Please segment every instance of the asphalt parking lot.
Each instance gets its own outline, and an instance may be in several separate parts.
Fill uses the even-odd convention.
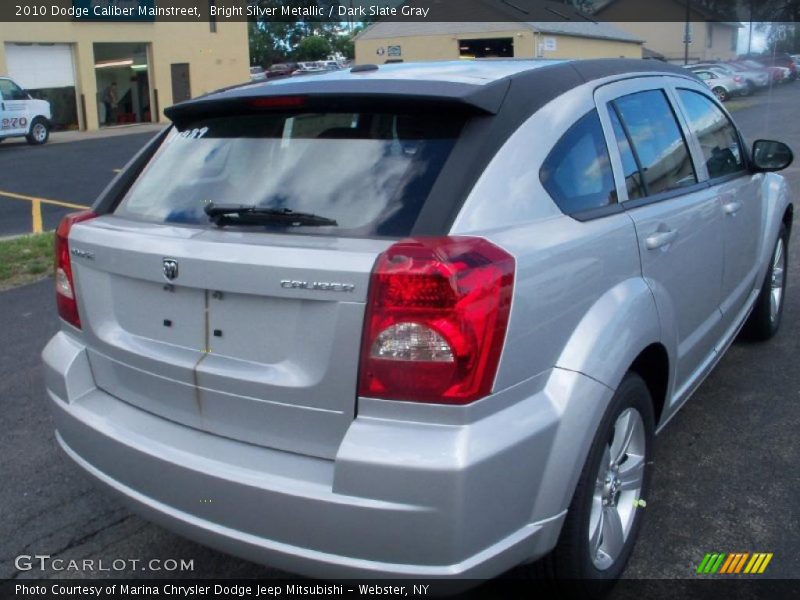
[[[800,420],[800,261],[797,232],[790,247],[789,287],[782,331],[769,344],[735,344],[701,388],[657,440],[655,475],[643,531],[625,576],[633,578],[690,578],[706,552],[774,552],[766,577],[792,579],[800,574],[800,493],[798,424]],[[99,489],[57,448],[38,361],[40,351],[58,327],[51,280],[0,293],[0,420],[4,431],[0,438],[0,578],[57,577],[286,577],[284,573],[205,548],[155,526],[128,512],[118,501]],[[0,236],[30,230],[28,201],[3,196],[3,192],[86,205],[151,134],[31,148],[19,145],[0,147]],[[797,112],[800,81],[759,96],[730,102],[734,115],[750,142],[758,138],[774,138],[789,142],[800,154],[800,119]],[[17,571],[13,559],[23,555],[43,554],[66,559],[179,559],[193,560],[194,572],[140,572],[131,568],[114,572],[91,569],[79,572]],[[800,200],[800,159],[785,172]],[[47,206],[44,226],[52,228],[65,207]]]
[[[101,191],[146,141],[152,138],[155,133],[147,132],[67,143],[51,144],[39,147],[28,146],[23,140],[8,140],[0,145],[0,237],[28,233],[34,230],[32,210],[36,201],[40,202],[42,226],[44,230],[54,229],[63,215],[90,205]]]

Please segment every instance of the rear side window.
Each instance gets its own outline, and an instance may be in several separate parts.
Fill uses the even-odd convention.
[[[744,159],[736,130],[726,115],[708,98],[694,91],[679,89],[678,94],[687,114],[690,129],[700,142],[706,166],[711,179],[728,175],[745,170]]]
[[[116,215],[146,221],[211,226],[203,208],[209,203],[220,205],[242,205],[315,214],[338,223],[320,227],[282,223],[247,228],[292,233],[360,237],[402,237],[410,234],[433,185],[460,134],[465,117],[443,114],[346,113],[268,113],[204,119],[170,134],[116,210]]]
[[[574,214],[610,205],[616,203],[616,194],[607,146],[597,111],[593,110],[578,121],[557,143],[544,163],[540,172],[540,178],[543,185],[564,214]]]
[[[611,103],[628,133],[633,150],[638,158],[643,173],[644,187],[649,196],[697,183],[697,179],[688,149],[674,114],[663,92],[659,90],[650,90],[620,97]]]

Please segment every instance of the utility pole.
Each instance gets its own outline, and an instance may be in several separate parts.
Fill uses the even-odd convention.
[[[748,41],[747,54],[750,55],[752,42],[753,24],[754,0],[750,0],[749,7],[750,7],[749,24],[749,30]]]
[[[684,65],[688,65],[689,59],[689,45],[691,42],[691,24],[690,20],[691,16],[691,4],[690,0],[686,0],[685,28],[684,43],[685,48],[684,61]]]

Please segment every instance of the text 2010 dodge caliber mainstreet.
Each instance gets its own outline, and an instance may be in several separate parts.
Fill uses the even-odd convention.
[[[678,67],[623,59],[588,61],[480,61],[356,67],[350,71],[242,86],[168,108],[173,124],[135,158],[89,211],[66,217],[57,230],[56,290],[62,327],[43,354],[59,443],[72,459],[153,521],[216,548],[290,571],[318,577],[492,577],[522,563],[568,579],[615,580],[630,556],[648,496],[653,438],[697,388],[739,333],[765,341],[778,331],[785,299],[787,256],[793,209],[789,188],[777,171],[791,164],[793,152],[781,142],[758,140],[749,148],[726,111],[702,82]]]

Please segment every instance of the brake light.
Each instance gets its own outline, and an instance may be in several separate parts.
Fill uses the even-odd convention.
[[[366,312],[359,376],[359,395],[374,398],[448,404],[466,404],[488,395],[493,385],[506,333],[510,313],[515,267],[514,257],[482,238],[462,237],[443,237],[405,240],[393,245],[378,258],[372,273]]]
[[[742,77],[740,76],[735,76],[734,79],[735,82],[740,83],[743,81]]]
[[[67,214],[61,221],[56,231],[54,248],[55,252],[55,276],[57,305],[59,316],[67,322],[80,329],[81,324],[78,312],[76,295],[70,257],[68,238],[71,229],[74,224],[97,217],[91,210]]]
[[[268,109],[297,108],[305,106],[306,102],[306,97],[302,96],[268,96],[251,99],[249,103],[252,108]]]

